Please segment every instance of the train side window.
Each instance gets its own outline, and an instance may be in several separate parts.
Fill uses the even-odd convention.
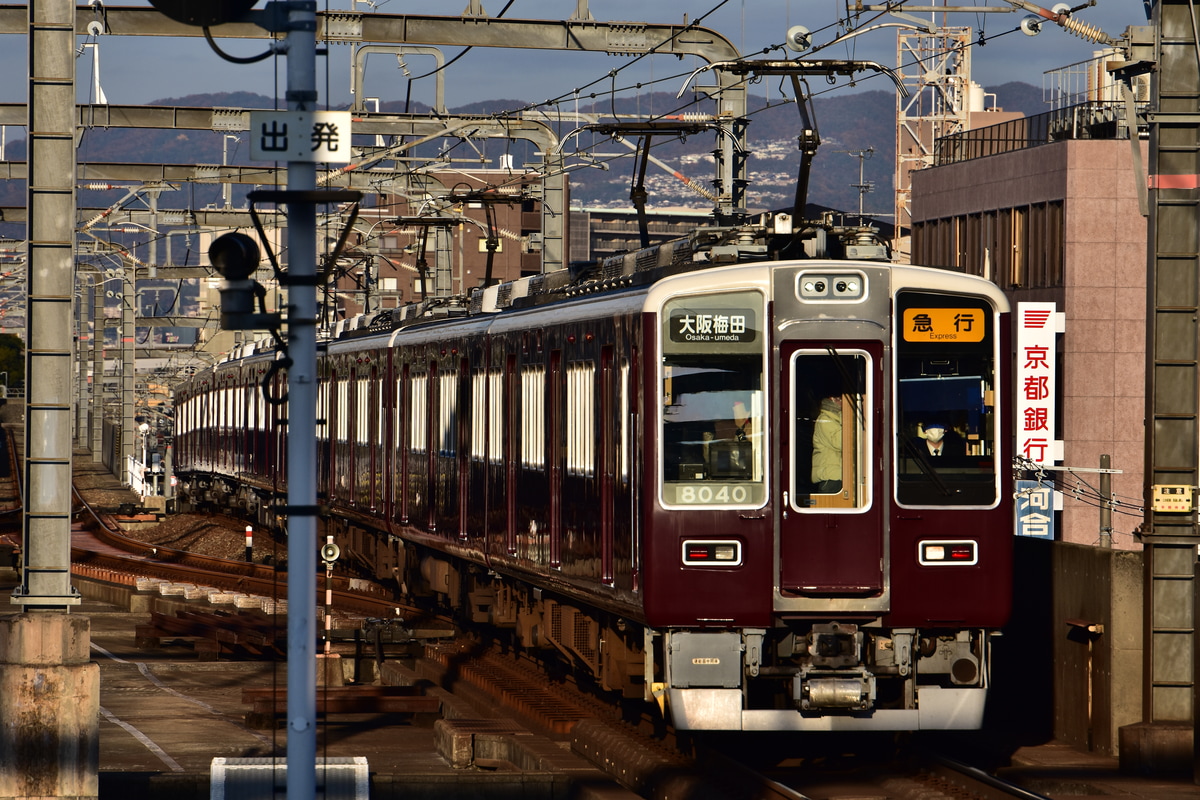
[[[487,374],[484,370],[476,369],[471,374],[471,397],[469,406],[477,412],[471,415],[470,436],[470,457],[472,461],[481,462],[485,460],[487,452],[487,423],[490,415],[478,411],[488,408]]]
[[[860,510],[870,507],[872,494],[868,474],[872,398],[869,391],[870,356],[860,351],[822,349],[798,351],[792,356],[790,398],[791,418],[791,494],[793,507],[798,510],[827,512],[833,509]]]
[[[504,423],[504,375],[501,369],[493,369],[488,371],[488,404],[487,459],[490,464],[498,465],[503,463],[505,434]]]
[[[317,414],[318,418],[317,431],[317,439],[320,441],[327,441],[329,437],[329,428],[328,424],[329,416],[329,379],[323,376],[318,383],[317,406]],[[261,397],[263,392],[259,392]]]
[[[411,453],[425,453],[427,448],[427,430],[428,376],[424,374],[413,374],[411,378],[409,428]]]
[[[622,482],[627,482],[630,477],[630,416],[631,412],[630,401],[630,363],[626,360],[622,360],[620,367],[619,396],[620,412],[620,432],[618,441],[619,455],[619,475]]]
[[[545,382],[545,367],[540,365],[523,368],[521,375],[522,417],[521,422],[521,462],[524,467],[539,469],[545,468],[545,429],[546,421]]]
[[[364,447],[370,444],[369,434],[371,425],[370,417],[372,410],[369,400],[369,378],[356,374],[355,387],[355,400],[356,410],[354,424],[354,442],[356,446]]]
[[[593,476],[595,469],[595,389],[595,366],[593,362],[580,361],[567,365],[567,408],[571,410],[567,417],[566,462],[568,475]]]
[[[336,385],[336,400],[338,416],[336,437],[338,444],[347,444],[349,440],[349,422],[350,418],[349,399],[349,383],[344,376],[339,376]]]
[[[759,507],[766,502],[766,437],[764,372],[766,336],[761,328],[763,300],[757,291],[674,298],[665,303],[662,313],[662,361],[660,406],[661,498],[665,506],[708,506]]]
[[[454,372],[446,372],[440,376],[438,415],[438,456],[454,457],[457,453],[458,399],[458,374]]]

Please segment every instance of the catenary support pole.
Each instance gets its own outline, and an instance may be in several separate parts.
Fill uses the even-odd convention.
[[[105,295],[103,273],[97,271],[92,300],[93,304],[92,320],[93,319],[91,359],[92,363],[92,381],[90,426],[92,463],[101,463],[103,459],[103,421],[105,400],[104,373],[104,342],[105,332],[104,299]]]
[[[312,800],[315,796],[316,774],[316,569],[317,565],[316,424],[316,230],[315,203],[308,202],[288,203],[288,353],[293,362],[288,371],[288,592],[287,797],[291,800]],[[287,64],[287,107],[289,111],[313,111],[317,110],[315,55],[316,4],[313,0],[293,0],[288,3]],[[316,189],[316,162],[288,161],[288,192],[310,192]]]
[[[75,183],[75,0],[31,0],[28,6],[28,227],[26,397],[24,461],[25,503],[23,518],[24,556],[19,584],[10,599],[22,612],[0,617],[0,798],[91,798],[99,796],[99,666],[90,660],[90,620],[65,611],[81,601],[70,582],[73,336]]]
[[[27,388],[24,457],[24,476],[27,489],[23,528],[25,546],[21,582],[13,594],[12,603],[30,608],[63,608],[81,602],[70,582],[71,467],[72,388],[75,206],[74,4],[66,0],[44,0],[29,4],[29,179],[27,184],[28,232],[28,344],[26,350]]]

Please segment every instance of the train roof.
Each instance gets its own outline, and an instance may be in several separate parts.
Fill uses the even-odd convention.
[[[887,249],[876,241],[874,228],[843,228],[809,225],[799,237],[792,234],[790,215],[772,212],[742,225],[700,227],[685,237],[551,273],[539,274],[474,290],[469,294],[434,298],[341,321],[325,337],[325,347],[336,343],[337,349],[357,349],[352,340],[362,339],[361,347],[378,347],[378,337],[385,336],[391,345],[399,334],[421,338],[420,328],[428,327],[428,337],[441,339],[461,327],[465,333],[479,328],[522,324],[523,311],[543,310],[584,298],[595,299],[589,306],[598,314],[612,314],[635,307],[663,278],[692,273],[700,280],[716,279],[722,268],[780,261],[798,266],[835,263],[844,268],[887,268],[899,279],[908,272],[917,281],[941,290],[986,296],[1002,311],[1008,311],[1008,300],[996,285],[979,277],[936,268],[889,264]],[[226,361],[255,357],[275,358],[275,342],[269,338],[241,345],[228,354]],[[577,316],[579,307],[572,305],[569,313]],[[678,291],[678,287],[661,287],[665,291]]]
[[[875,261],[887,260],[887,249],[876,241],[876,229],[867,227],[808,226],[800,235],[793,235],[791,215],[778,212],[760,215],[755,221],[742,224],[702,226],[681,238],[592,262],[572,264],[568,269],[530,276],[473,290],[470,295],[431,298],[397,308],[360,316],[340,323],[330,338],[351,338],[465,317],[491,315],[646,287],[667,276],[724,266],[777,260],[791,249],[798,258],[820,258],[831,254]]]

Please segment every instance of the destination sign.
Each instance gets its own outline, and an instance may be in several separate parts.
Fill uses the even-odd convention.
[[[695,343],[748,343],[756,341],[758,334],[755,311],[751,309],[722,309],[707,310],[699,309],[672,310],[669,320],[669,334],[671,341]]]
[[[984,310],[979,308],[911,308],[904,311],[903,326],[903,340],[910,342],[953,343],[960,342],[982,342],[986,332]]]

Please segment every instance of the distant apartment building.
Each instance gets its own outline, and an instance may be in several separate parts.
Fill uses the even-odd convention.
[[[571,210],[570,261],[590,261],[640,249],[642,245],[641,228],[637,212],[631,209],[583,208]],[[678,210],[653,210],[647,212],[647,243],[651,246],[684,236],[712,219],[712,210]]]
[[[527,171],[503,169],[433,172],[427,178],[438,190],[380,194],[377,206],[360,210],[358,225],[337,265],[336,281],[325,306],[339,318],[395,307],[429,297],[464,294],[486,283],[490,264],[492,281],[507,281],[541,272],[540,234],[541,230],[540,175]]]
[[[1147,223],[1139,208],[1138,185],[1146,176],[1137,174],[1129,132],[1120,106],[1091,102],[963,133],[939,142],[937,166],[912,173],[912,262],[988,277],[1004,289],[1011,301],[1054,301],[1067,320],[1065,333],[1058,337],[1058,437],[1065,442],[1063,466],[1098,469],[1102,453],[1112,456],[1114,497],[1119,501],[1113,520],[1113,547],[1128,549],[1141,548],[1133,532],[1141,522],[1144,447],[1144,408]],[[1091,545],[1099,542],[1098,475],[1082,472],[1056,474],[1066,493],[1058,539]],[[1145,164],[1145,144],[1134,138]]]

